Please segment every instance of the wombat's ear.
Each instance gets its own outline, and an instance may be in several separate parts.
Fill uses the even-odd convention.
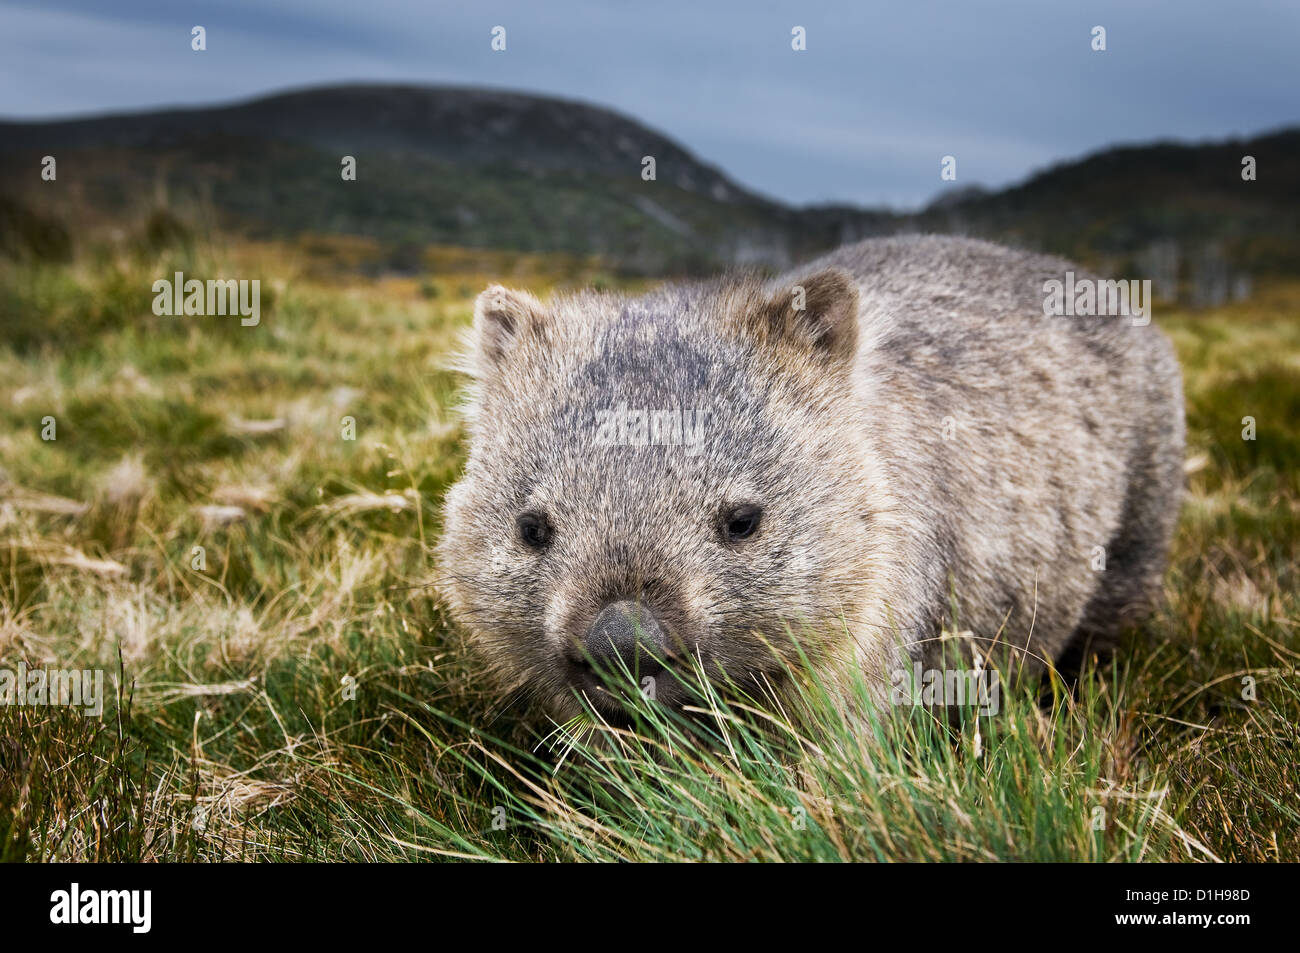
[[[541,302],[528,292],[508,289],[498,285],[490,285],[476,300],[473,330],[475,358],[480,368],[485,370],[498,364],[525,335],[539,332],[545,320],[545,309]]]
[[[760,318],[765,335],[804,351],[810,350],[833,364],[852,361],[857,345],[858,290],[855,283],[845,272],[833,268],[816,272],[798,279],[787,288],[779,289],[767,303]]]

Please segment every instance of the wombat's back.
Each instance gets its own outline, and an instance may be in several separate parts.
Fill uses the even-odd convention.
[[[863,413],[863,446],[882,470],[895,503],[891,517],[877,521],[876,558],[892,566],[893,617],[904,627],[914,656],[932,655],[936,627],[972,632],[982,646],[996,639],[1031,659],[1073,662],[1089,645],[1101,647],[1127,622],[1138,617],[1157,594],[1181,500],[1184,423],[1180,372],[1167,338],[1141,318],[1044,316],[1045,282],[1095,278],[1065,261],[956,237],[918,236],[875,240],[847,246],[784,277],[778,283],[797,283],[800,275],[835,266],[855,276],[860,291],[860,334],[856,380]]]

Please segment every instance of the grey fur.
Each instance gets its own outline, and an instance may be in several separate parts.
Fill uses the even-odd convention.
[[[884,700],[892,671],[912,658],[938,665],[941,631],[971,632],[963,646],[1023,672],[1108,644],[1124,625],[1139,619],[1157,597],[1181,498],[1184,427],[1180,373],[1170,345],[1158,329],[1121,318],[1044,317],[1044,280],[1086,272],[1065,262],[962,238],[906,237],[856,243],[767,283],[743,276],[667,287],[638,298],[586,292],[543,305],[530,296],[494,287],[480,296],[465,369],[473,377],[467,414],[471,450],[464,477],[449,493],[440,555],[446,596],[504,688],[525,687],[558,715],[573,710],[559,655],[608,600],[645,601],[684,648],[731,677],[779,676],[771,646],[790,660],[790,626],[834,680],[861,671]],[[702,445],[604,445],[596,412],[623,403],[633,408],[703,411]],[[733,547],[718,536],[719,516],[728,504],[761,503],[764,517],[755,538]],[[555,540],[540,554],[521,544],[513,520],[524,509],[546,512]],[[795,285],[808,293],[803,311],[790,308]],[[1101,546],[1106,568],[1093,568]]]

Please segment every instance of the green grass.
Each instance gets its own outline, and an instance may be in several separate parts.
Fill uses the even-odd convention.
[[[848,724],[809,681],[806,710],[769,718],[743,697],[703,694],[689,724],[644,707],[635,733],[579,743],[569,732],[536,739],[477,675],[473,658],[428,586],[441,499],[464,455],[453,411],[458,382],[443,366],[480,286],[506,277],[535,288],[609,280],[588,263],[435,249],[423,275],[402,280],[333,281],[303,244],[217,247],[187,239],[183,246],[129,240],[62,263],[0,264],[0,663],[106,669],[113,695],[101,720],[59,708],[0,706],[0,859],[183,860],[394,860],[469,857],[487,860],[1300,860],[1297,551],[1300,547],[1300,287],[1265,287],[1253,301],[1211,312],[1157,315],[1184,359],[1189,412],[1190,493],[1167,582],[1168,605],[1128,638],[1113,663],[1088,673],[1075,693],[1005,695],[1000,715],[941,724],[920,711],[863,729]],[[274,300],[258,328],[240,328],[237,318],[158,318],[149,310],[151,280],[178,267],[190,274],[259,277]],[[44,416],[56,417],[58,440],[40,439]],[[1256,440],[1242,440],[1243,416],[1256,418]],[[355,418],[356,440],[343,440],[343,417]]]

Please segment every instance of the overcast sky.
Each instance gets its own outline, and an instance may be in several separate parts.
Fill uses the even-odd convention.
[[[1247,135],[1300,121],[1300,4],[1292,0],[951,0],[777,2],[754,0],[481,0],[472,3],[359,0],[0,0],[0,114],[6,118],[63,116],[169,105],[228,101],[287,87],[360,79],[492,85],[583,99],[617,109],[664,132],[749,187],[792,202],[835,200],[903,208],[922,203],[938,192],[941,156],[956,156],[958,184],[1007,185],[1046,165],[1115,143],[1170,138],[1201,140]],[[190,51],[190,29],[199,23],[207,30],[207,52]],[[807,51],[791,51],[791,27],[806,27]],[[490,30],[506,26],[507,51],[492,52]],[[1091,29],[1105,26],[1107,51],[1091,51]]]

